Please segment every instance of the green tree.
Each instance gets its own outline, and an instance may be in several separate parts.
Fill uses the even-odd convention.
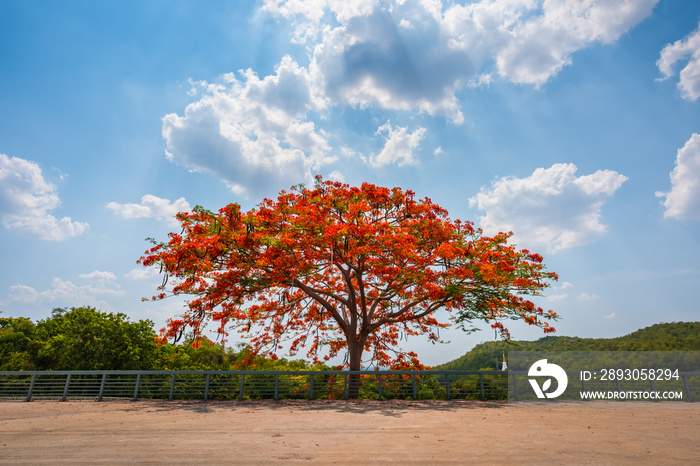
[[[29,319],[21,317],[19,318],[0,318],[0,370],[33,370],[35,367],[28,349],[33,338],[36,328],[35,324]]]
[[[189,338],[180,344],[161,343],[160,352],[156,363],[157,369],[168,370],[220,370],[224,371],[239,370],[295,371],[314,370],[332,370],[328,365],[314,363],[301,359],[273,358],[258,354],[254,354],[250,346],[240,343],[237,349],[231,347],[225,348],[205,337],[200,337],[195,339]]]
[[[54,309],[50,318],[39,322],[36,327],[35,338],[28,346],[28,350],[32,355],[39,369],[52,370],[128,370],[151,369],[158,356],[159,351],[155,341],[156,335],[151,321],[145,320],[130,322],[125,314],[120,313],[116,314],[102,312],[91,307],[80,307],[67,309]]]

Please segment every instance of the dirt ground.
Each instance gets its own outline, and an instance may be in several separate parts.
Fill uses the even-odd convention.
[[[681,403],[659,407],[628,407],[621,403],[602,404],[594,408],[577,405],[564,408],[516,408],[501,402],[384,401],[184,402],[153,401],[55,402],[0,402],[0,464],[201,464],[368,464],[372,463],[431,464],[451,463],[458,464],[696,464],[700,455],[700,407]]]

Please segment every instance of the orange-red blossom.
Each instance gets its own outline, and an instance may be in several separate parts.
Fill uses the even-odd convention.
[[[470,222],[450,221],[447,212],[429,199],[415,200],[413,192],[375,186],[368,183],[355,187],[318,178],[314,188],[294,187],[291,192],[282,191],[276,200],[266,199],[254,209],[243,213],[238,204],[231,204],[214,213],[198,207],[191,212],[177,214],[183,228],[182,234],[170,233],[168,242],[154,245],[139,261],[145,266],[160,265],[167,276],[155,299],[163,299],[168,285],[171,293],[191,295],[188,312],[180,319],[172,320],[162,334],[164,341],[191,326],[196,337],[209,319],[218,322],[223,336],[231,326],[249,338],[254,353],[262,351],[273,353],[287,343],[291,356],[304,346],[316,362],[322,346],[325,360],[347,350],[346,366],[355,371],[361,368],[362,354],[368,350],[375,365],[387,367],[421,366],[414,353],[402,353],[398,348],[399,340],[410,335],[426,334],[430,340],[439,341],[438,330],[451,324],[436,320],[436,311],[446,309],[456,324],[467,330],[473,321],[490,321],[506,340],[510,335],[502,322],[510,318],[543,328],[545,333],[554,331],[547,321],[558,317],[553,311],[544,311],[522,296],[537,295],[558,275],[546,271],[541,256],[507,245],[510,232],[487,237]]]

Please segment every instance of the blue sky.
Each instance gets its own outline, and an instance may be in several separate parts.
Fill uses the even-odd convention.
[[[472,220],[488,233],[512,230],[518,245],[542,253],[549,268],[561,278],[538,303],[561,314],[556,334],[586,337],[615,337],[655,323],[698,320],[700,307],[700,2],[689,0],[499,0],[467,2],[433,0],[188,1],[61,2],[0,0],[0,310],[5,315],[45,319],[54,307],[90,305],[154,322],[158,328],[183,309],[181,299],[144,304],[140,297],[152,295],[161,277],[136,265],[150,237],[161,239],[176,228],[173,213],[199,205],[213,210],[235,201],[247,208],[317,174],[354,184],[365,182],[410,189],[448,209],[453,219]],[[471,336],[455,330],[441,332],[450,344],[433,346],[417,338],[405,344],[430,365],[451,360],[494,335],[489,327]],[[541,331],[515,323],[510,328],[515,339],[538,339]]]

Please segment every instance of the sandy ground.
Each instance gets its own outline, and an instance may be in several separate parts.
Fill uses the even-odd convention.
[[[514,408],[500,402],[383,401],[245,402],[174,402],[160,401],[138,402],[0,402],[0,464],[179,464],[191,463],[236,464],[368,464],[373,463],[428,464],[452,463],[459,464],[697,464],[700,459],[700,407],[681,403],[659,407],[624,407],[620,402],[593,408]]]

